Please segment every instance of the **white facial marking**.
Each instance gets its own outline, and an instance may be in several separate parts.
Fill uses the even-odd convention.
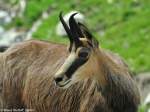
[[[64,63],[58,71],[56,72],[55,77],[58,77],[59,75],[65,73],[63,72],[67,72],[66,71],[71,65],[75,59],[76,58],[76,54],[74,52],[70,54]]]

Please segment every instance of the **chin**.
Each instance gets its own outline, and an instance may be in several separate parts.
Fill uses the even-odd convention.
[[[73,81],[69,80],[61,84],[57,84],[58,87],[64,89],[70,88],[69,87],[73,84],[71,82]]]
[[[59,88],[66,89],[67,89],[73,84],[68,83],[70,84],[68,84],[64,86]]]

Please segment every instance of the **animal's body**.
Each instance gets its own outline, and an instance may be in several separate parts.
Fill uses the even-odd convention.
[[[58,87],[54,82],[55,75],[58,70],[63,64],[69,54],[65,45],[32,40],[20,43],[11,47],[6,51],[0,54],[0,109],[20,109],[24,108],[28,109],[32,109],[36,112],[137,112],[137,108],[140,101],[139,98],[139,93],[136,85],[130,76],[130,72],[128,68],[120,58],[116,55],[101,49],[102,50],[98,51],[100,60],[99,65],[100,63],[100,75],[98,82],[95,78],[91,78],[95,76],[92,71],[90,76],[85,77],[90,73],[88,71],[84,73],[80,80],[68,87],[64,89]],[[89,67],[93,68],[91,69],[97,70],[95,65]],[[81,71],[84,68],[80,67]]]

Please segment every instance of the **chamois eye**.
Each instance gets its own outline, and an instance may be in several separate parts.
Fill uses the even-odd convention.
[[[79,57],[82,58],[88,58],[89,54],[89,49],[85,48],[84,48],[80,50],[78,54]]]

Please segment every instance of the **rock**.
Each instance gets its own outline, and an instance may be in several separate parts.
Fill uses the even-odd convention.
[[[150,92],[145,99],[144,104],[146,105],[150,105]]]
[[[32,39],[31,38],[34,32],[36,32],[38,28],[39,28],[42,23],[42,21],[43,20],[39,19],[35,22],[34,22],[32,26],[26,34],[26,40]]]
[[[144,102],[144,101],[148,95],[149,93],[150,95],[150,73],[142,73],[134,77],[138,85],[141,92],[141,101]],[[148,99],[150,97],[149,95]]]
[[[14,29],[12,29],[8,31],[3,32],[0,36],[0,47],[1,45],[3,49],[3,46],[9,46],[15,43],[21,42],[21,41],[25,40],[25,32],[23,31],[19,31],[13,28]]]
[[[68,13],[64,16],[64,19],[68,25],[69,23],[68,24],[69,20],[69,19],[72,14],[77,12],[79,14],[75,15],[75,17],[76,21],[82,23],[84,22],[84,15],[80,13],[77,11],[72,11]],[[66,32],[63,27],[61,23],[59,22],[56,27],[56,34],[60,36],[66,36]]]
[[[44,20],[48,18],[50,13],[49,10],[45,10],[47,11],[43,11],[40,17],[34,22],[32,26],[26,34],[26,40],[32,39],[31,38],[34,32],[36,32],[42,23],[43,21]]]
[[[19,17],[23,17],[24,12],[26,7],[27,1],[28,0],[20,0],[19,5],[18,3],[19,7],[18,10],[19,8],[18,15]]]
[[[8,0],[4,0],[2,1],[0,0],[0,19],[3,19],[4,22],[2,22],[3,23],[5,24],[7,21],[7,23],[12,21],[11,20],[17,16],[18,17],[23,17],[24,12],[26,7],[27,1],[28,0],[19,0],[18,2],[14,3],[9,2]],[[1,23],[0,21],[0,26],[1,24]]]
[[[141,105],[145,108],[145,112],[150,112],[150,92],[145,99],[143,104]]]
[[[8,12],[3,10],[0,10],[0,25],[2,25],[10,23],[12,19]]]
[[[4,32],[4,28],[0,26],[0,35]]]

